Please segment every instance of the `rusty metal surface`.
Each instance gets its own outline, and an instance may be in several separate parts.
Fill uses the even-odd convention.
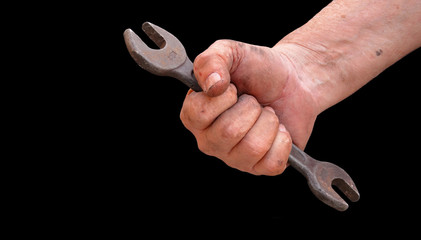
[[[176,78],[195,91],[202,91],[196,80],[193,73],[193,64],[187,56],[185,49],[179,40],[167,31],[149,22],[145,22],[142,27],[145,32],[160,49],[150,49],[131,29],[127,29],[124,33],[124,37],[127,48],[130,54],[139,66],[148,71],[156,75],[163,76],[168,76]],[[316,160],[308,155],[293,144],[289,159],[289,164],[306,177],[309,186],[314,195],[320,200],[329,206],[334,208],[339,211],[344,211],[348,208],[348,204],[337,193],[332,187],[332,185],[337,187],[351,202],[359,201],[360,195],[351,177],[341,168],[331,163]]]
[[[336,186],[347,198],[353,202],[359,201],[360,196],[355,184],[349,175],[341,168],[331,163],[316,160],[308,155],[297,147],[293,145],[289,158],[289,163],[298,171],[306,177],[309,186],[314,195],[326,204],[340,211],[344,211],[348,208],[348,204],[340,197],[332,187],[332,185]]]
[[[191,61],[187,56],[186,52],[181,42],[170,33],[163,29],[149,22],[145,22],[142,26],[142,28],[151,39],[160,49],[154,49],[150,48],[141,40],[139,36],[130,29],[124,30],[124,37],[127,48],[132,57],[140,67],[158,76],[167,76],[176,78],[195,91],[202,91],[196,80],[193,73],[193,65]]]

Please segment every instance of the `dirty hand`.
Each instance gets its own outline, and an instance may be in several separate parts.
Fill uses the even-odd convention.
[[[380,1],[335,0],[323,9],[306,24],[287,35],[272,48],[258,46],[227,40],[217,41],[195,59],[194,66],[194,73],[204,92],[188,92],[180,116],[183,123],[195,136],[199,147],[204,153],[218,157],[230,166],[257,175],[278,175],[285,169],[292,141],[301,149],[305,147],[312,130],[317,115],[350,95],[391,65],[407,54],[421,46],[421,1],[394,0],[390,2]]]
[[[230,40],[221,40],[216,42],[194,60],[194,73],[204,92],[194,92],[190,90],[185,99],[180,116],[183,123],[195,136],[200,150],[206,154],[220,158],[228,165],[237,169],[257,175],[276,175],[284,172],[291,148],[292,138],[299,148],[304,148],[310,135],[317,115],[316,104],[311,94],[298,76],[295,68],[286,55],[274,48],[263,47]]]

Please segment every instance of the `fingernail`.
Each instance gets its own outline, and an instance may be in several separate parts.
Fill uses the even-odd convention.
[[[193,92],[195,91],[191,89],[189,89],[187,93],[187,95],[189,95]]]
[[[279,127],[279,131],[282,132],[287,132],[287,131],[286,127],[282,124],[280,124]]]
[[[221,81],[222,78],[221,77],[218,73],[214,72],[212,73],[207,77],[206,82],[206,91],[207,91],[213,87],[217,82]]]
[[[266,106],[265,108],[273,113],[276,113],[272,107]]]

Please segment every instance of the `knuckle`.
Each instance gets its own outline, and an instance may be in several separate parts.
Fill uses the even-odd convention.
[[[186,128],[188,126],[190,121],[189,120],[188,114],[187,116],[186,113],[183,109],[180,111],[180,115],[179,116],[181,121]]]
[[[230,83],[229,86],[226,91],[226,94],[228,94],[228,96],[232,97],[236,102],[237,100],[237,89],[234,84]]]
[[[238,99],[237,103],[239,111],[240,112],[245,116],[258,115],[262,112],[262,108],[256,98],[250,95],[244,94],[238,98]]]
[[[237,139],[241,137],[245,134],[246,131],[247,130],[237,125],[239,124],[235,122],[224,121],[226,122],[223,124],[221,124],[222,129],[221,134],[221,138],[225,140],[225,141],[229,141],[233,139]]]
[[[197,146],[200,151],[207,155],[212,156],[216,156],[219,150],[219,146],[213,141],[209,139],[210,138],[205,135],[207,134],[202,132],[200,135],[196,135]]]
[[[279,139],[279,143],[280,141],[287,149],[291,149],[292,145],[292,140],[289,134],[290,133],[282,132],[278,132]]]
[[[186,128],[189,128],[191,124],[191,112],[188,100],[186,99],[183,105],[179,116],[181,121]]]
[[[226,61],[226,60],[231,58],[236,41],[232,40],[223,39],[221,40],[216,40],[205,52],[205,56],[209,53],[218,58],[220,58],[220,60],[222,60]]]
[[[243,139],[242,143],[244,148],[248,150],[247,154],[248,158],[253,159],[260,159],[267,153],[271,146],[271,144],[259,138],[252,138],[254,139],[246,138],[248,139]]]
[[[228,46],[230,46],[230,40],[217,40],[209,46],[210,47],[198,55],[195,59],[194,63],[200,65],[206,62],[209,58],[210,57],[216,56],[219,53],[225,52],[224,49]]]
[[[254,173],[253,169],[252,171],[252,166],[246,165],[242,162],[237,161],[233,161],[229,159],[222,159],[222,160],[226,165],[230,167],[238,170],[243,172]]]
[[[261,159],[267,152],[270,148],[270,145],[261,141],[258,141],[254,143],[253,146],[250,147],[251,153],[250,151],[251,156],[257,159]]]
[[[205,154],[207,155],[211,155],[211,151],[210,150],[209,145],[201,141],[197,140],[197,145],[199,150]]]
[[[271,112],[271,113],[267,115],[267,118],[268,124],[273,125],[279,125],[279,120],[278,116],[274,113]]]
[[[261,108],[261,107],[256,98],[251,95],[245,94],[244,94],[239,97],[239,101],[244,102],[242,103],[246,104],[246,107],[251,108]]]
[[[202,64],[208,60],[206,59],[210,56],[209,55],[207,51],[205,51],[196,56],[195,60],[194,61],[194,66],[199,66],[204,65]]]
[[[179,116],[184,126],[190,130],[192,129],[190,128],[196,128],[197,115],[196,111],[193,106],[194,106],[191,102],[186,100],[184,103],[182,108],[180,112],[180,116]]]
[[[213,116],[208,109],[205,108],[201,105],[195,105],[192,107],[190,119],[194,121],[196,127],[200,129],[202,129],[206,127],[209,123],[213,121]]]
[[[265,175],[271,176],[275,176],[280,174],[283,173],[283,172],[285,168],[285,162],[282,160],[279,159],[275,161],[269,161],[268,163],[265,167],[266,173]]]
[[[227,142],[231,140],[236,140],[238,141],[243,138],[250,129],[255,121],[258,117],[261,111],[261,107],[255,98],[249,95],[241,95],[238,101],[233,107],[229,116],[219,120],[219,128],[218,130],[223,141]]]
[[[180,118],[185,127],[189,128],[187,129],[194,128],[200,130],[205,129],[210,123],[214,121],[215,117],[214,111],[204,99],[198,95],[193,96],[188,96],[185,100],[180,113]]]
[[[235,40],[222,39],[218,39],[220,40],[216,40],[211,46],[211,47],[216,48],[227,47],[231,46],[234,41]]]

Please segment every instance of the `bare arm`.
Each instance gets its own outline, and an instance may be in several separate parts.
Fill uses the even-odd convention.
[[[350,95],[391,65],[410,52],[421,46],[421,0],[363,0],[336,0],[327,6],[306,24],[283,38],[275,47],[282,52],[295,51],[314,52],[306,55],[308,59],[291,59],[302,74],[309,76],[301,78],[308,80],[307,84],[317,95],[315,99],[319,99],[320,112],[335,104]],[[323,71],[331,73],[325,74],[319,78],[311,77],[316,72]],[[298,45],[302,50],[297,49]]]
[[[204,92],[199,93],[190,91],[186,96],[180,116],[183,123],[195,136],[199,147],[206,154],[218,157],[230,166],[257,175],[278,175],[285,169],[292,142],[302,149],[306,146],[318,114],[352,94],[392,64],[421,45],[421,0],[334,0],[307,23],[285,37],[272,48],[259,46],[228,40],[217,41],[195,59],[194,66],[194,73]]]

